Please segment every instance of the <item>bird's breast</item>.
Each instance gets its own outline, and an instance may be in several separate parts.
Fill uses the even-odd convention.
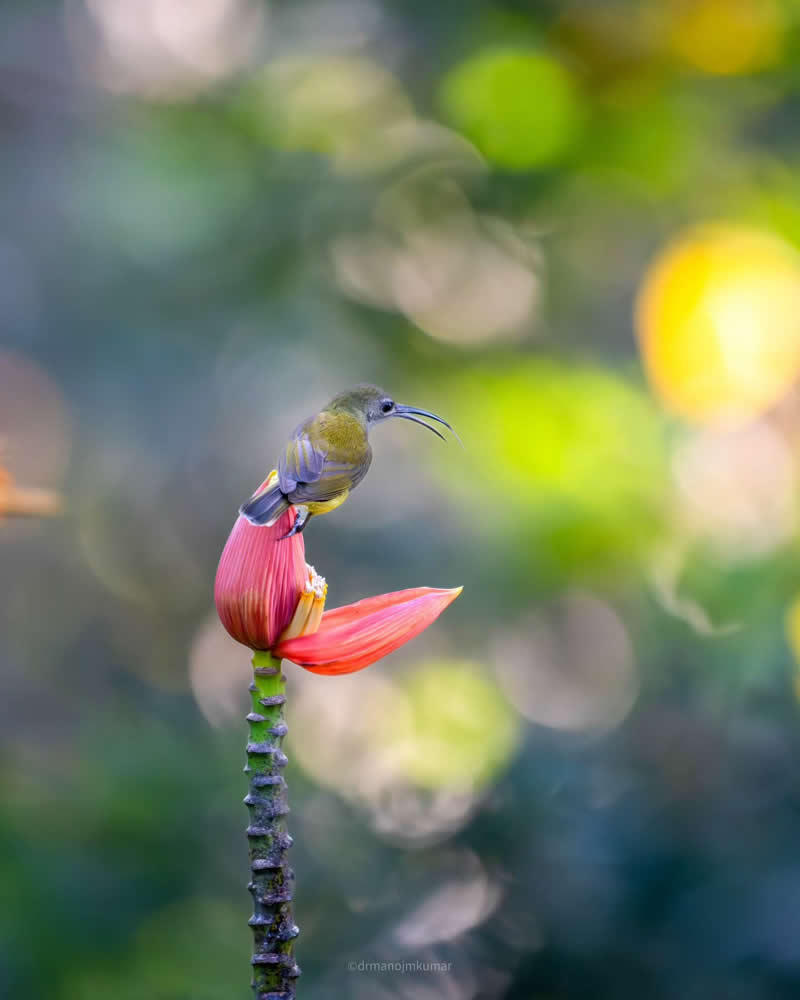
[[[346,413],[323,413],[318,416],[314,430],[325,441],[327,448],[327,461],[359,465],[364,462],[368,465],[371,458],[371,451],[365,426],[357,418]]]

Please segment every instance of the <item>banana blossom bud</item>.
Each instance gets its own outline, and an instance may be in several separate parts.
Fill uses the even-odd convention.
[[[291,508],[272,526],[255,526],[239,516],[221,556],[215,584],[215,601],[221,622],[234,639],[254,650],[270,651],[273,655],[287,659],[315,673],[334,675],[358,671],[382,658],[427,628],[460,593],[462,588],[440,589],[421,587],[368,598],[341,608],[324,611],[327,583],[305,561],[303,534],[285,537],[294,523],[295,513]],[[265,488],[277,473],[272,473]]]

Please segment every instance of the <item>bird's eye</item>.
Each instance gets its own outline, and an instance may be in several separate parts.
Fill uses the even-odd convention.
[[[388,414],[394,407],[394,402],[390,400],[384,400],[381,405],[381,409],[383,413]]]

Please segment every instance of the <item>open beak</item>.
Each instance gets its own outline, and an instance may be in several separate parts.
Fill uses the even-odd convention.
[[[463,443],[458,435],[447,421],[432,412],[418,408],[401,404],[396,404],[394,411],[391,415],[412,421],[419,424],[438,436],[442,441],[447,439],[434,427],[420,418],[423,417],[436,421],[446,427],[456,438],[463,447]]]

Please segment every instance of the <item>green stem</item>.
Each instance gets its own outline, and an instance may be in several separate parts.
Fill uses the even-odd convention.
[[[254,680],[251,685],[252,709],[248,716],[249,734],[245,772],[249,775],[249,793],[244,800],[250,812],[248,831],[251,880],[249,887],[254,899],[254,912],[249,922],[254,935],[253,974],[252,984],[256,1000],[294,1000],[296,979],[300,971],[294,960],[294,940],[299,932],[294,922],[292,905],[294,874],[288,863],[287,852],[293,841],[286,829],[285,815],[289,812],[286,783],[281,772],[288,762],[280,747],[287,730],[283,713],[286,679],[281,673],[281,662],[269,653],[256,651],[253,655]]]

